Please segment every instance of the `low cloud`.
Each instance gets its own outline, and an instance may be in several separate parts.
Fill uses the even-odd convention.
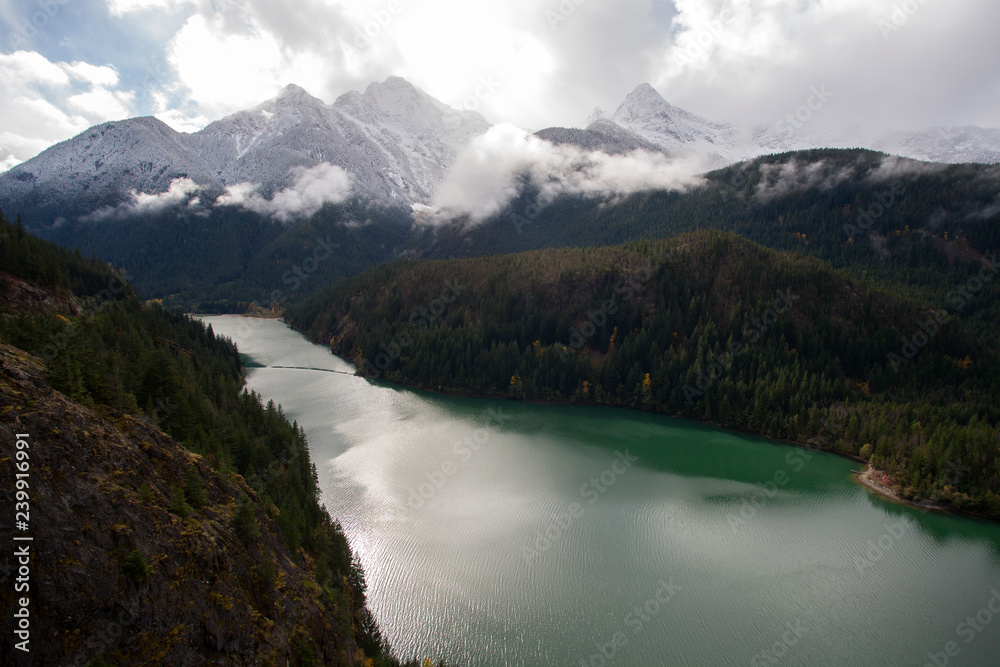
[[[341,203],[349,197],[353,183],[353,176],[338,166],[327,163],[322,163],[311,168],[299,167],[293,169],[293,185],[277,193],[269,200],[260,195],[255,184],[241,183],[228,187],[225,193],[217,199],[216,204],[224,206],[239,206],[276,219],[282,222],[287,222],[310,217],[321,209],[324,205]]]
[[[869,180],[879,183],[905,177],[939,174],[948,169],[949,165],[944,164],[923,162],[911,159],[894,156],[886,156],[881,162],[878,168],[874,169],[868,176]]]
[[[707,165],[700,159],[672,159],[658,153],[638,151],[624,155],[609,155],[603,152],[587,151],[571,145],[555,145],[512,125],[500,124],[474,140],[464,149],[438,189],[434,202],[440,218],[467,215],[475,222],[480,222],[500,212],[528,185],[539,189],[539,205],[547,205],[560,196],[575,195],[602,197],[621,195],[650,190],[685,190],[700,184]]]
[[[857,177],[857,167],[850,165],[838,168],[832,167],[823,160],[816,162],[803,164],[795,159],[779,164],[761,164],[762,178],[755,193],[757,199],[764,202],[798,191],[813,189],[828,190]]]
[[[0,174],[7,171],[21,163],[21,160],[10,154],[5,158],[0,159]]]
[[[131,191],[131,201],[112,207],[105,207],[81,218],[82,222],[98,222],[110,219],[118,219],[146,215],[155,215],[173,206],[186,205],[196,209],[200,204],[200,198],[196,196],[202,188],[189,178],[177,178],[172,181],[167,191],[160,193],[139,193],[135,191]]]
[[[966,217],[967,220],[988,220],[993,218],[1000,214],[1000,195],[999,193],[992,203],[980,208],[972,213],[968,214]]]

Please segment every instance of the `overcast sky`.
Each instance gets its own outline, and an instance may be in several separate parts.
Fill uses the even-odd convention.
[[[554,125],[577,126],[597,106],[612,111],[637,84],[649,81],[669,102],[710,119],[744,124],[773,123],[806,102],[812,86],[823,86],[834,95],[816,115],[816,122],[838,127],[857,125],[912,129],[938,124],[1000,126],[1000,3],[989,0],[533,0],[294,0],[0,0],[0,168],[6,168],[101,121],[154,114],[180,131],[195,131],[214,119],[273,97],[284,85],[295,82],[329,103],[345,92],[392,75],[402,76],[449,105],[467,107],[478,89],[485,99],[474,102],[491,122],[507,121],[532,130]]]

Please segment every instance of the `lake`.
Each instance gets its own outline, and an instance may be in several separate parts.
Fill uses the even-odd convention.
[[[881,499],[852,480],[853,461],[664,416],[624,410],[443,397],[352,377],[353,367],[279,322],[227,316],[202,318],[218,333],[232,338],[254,367],[248,369],[248,387],[277,403],[306,430],[327,509],[340,521],[367,574],[370,605],[396,654],[470,666],[857,665],[1000,665],[1000,525],[924,511]]]

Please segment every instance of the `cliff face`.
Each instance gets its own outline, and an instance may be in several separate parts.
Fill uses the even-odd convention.
[[[5,610],[14,610],[21,596],[30,598],[30,654],[17,650],[13,612],[3,614],[0,648],[7,664],[41,665],[86,664],[223,664],[366,664],[351,632],[354,610],[324,605],[320,588],[286,548],[273,515],[239,476],[217,472],[204,460],[144,421],[76,404],[47,385],[40,362],[10,345],[0,345],[0,501],[5,548],[0,596]],[[16,434],[28,434],[30,517],[28,531],[14,530]],[[30,592],[15,593],[18,565],[9,545],[30,547]],[[177,507],[177,488],[188,487],[190,499],[203,498],[199,508]],[[31,542],[11,542],[11,533],[34,538]]]

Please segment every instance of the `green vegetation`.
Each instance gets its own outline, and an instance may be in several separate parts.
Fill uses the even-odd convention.
[[[732,234],[703,232],[660,242],[643,242],[616,247],[546,251],[450,262],[403,262],[371,270],[313,297],[289,312],[290,322],[353,361],[368,375],[436,391],[542,401],[566,401],[630,407],[712,422],[734,429],[800,442],[814,438],[844,454],[870,453],[872,464],[894,475],[905,497],[935,499],[1000,518],[1000,384],[997,349],[970,329],[956,314],[945,325],[928,325],[936,309],[847,278],[816,259],[773,252]],[[902,342],[933,329],[909,361]],[[462,292],[452,303],[436,302],[450,283]],[[979,294],[984,303],[996,303],[999,280]],[[952,268],[967,280],[981,269],[976,263]]]
[[[192,512],[192,508],[187,501],[184,489],[179,487],[172,487],[172,493],[171,500],[167,510],[183,520],[188,518]]]
[[[122,566],[123,574],[132,581],[137,584],[141,584],[148,581],[152,572],[151,568],[146,561],[144,555],[140,549],[136,548],[131,551],[125,559]]]
[[[73,223],[72,219],[59,227],[43,230],[49,240],[106,258],[129,275],[133,285],[146,298],[162,299],[166,305],[204,313],[245,312],[253,304],[293,301],[320,287],[391,258],[409,234],[411,224],[406,211],[369,208],[357,203],[326,207],[309,220],[293,226],[282,225],[253,212],[234,207],[216,207],[206,218],[177,211],[120,220],[108,220],[98,224]]]
[[[529,189],[492,220],[470,228],[459,224],[424,234],[417,243],[420,255],[439,259],[512,253],[545,248],[605,246],[647,239],[663,239],[698,230],[717,230],[735,233],[770,248],[812,255],[869,284],[935,304],[944,304],[949,292],[967,279],[968,267],[954,259],[969,260],[1000,253],[1000,211],[996,197],[1000,184],[1000,166],[927,164],[864,150],[822,149],[766,156],[707,174],[704,184],[685,192],[648,192],[609,201],[578,197],[565,197],[539,210],[534,207],[537,193]],[[1000,303],[975,299],[962,314],[963,321],[980,336],[992,336],[1000,347]]]

